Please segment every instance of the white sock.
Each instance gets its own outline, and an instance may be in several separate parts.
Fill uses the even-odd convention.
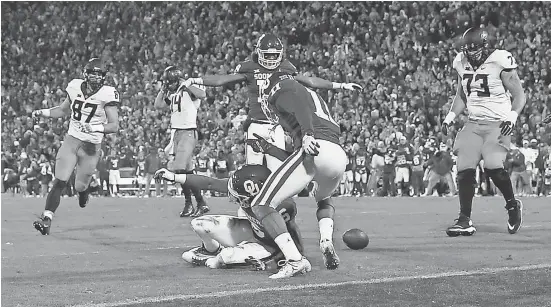
[[[302,256],[292,239],[291,235],[287,232],[276,237],[274,240],[284,255],[287,260],[298,260],[302,259]]]
[[[318,221],[320,236],[320,241],[322,241],[327,240],[332,241],[333,235],[333,219],[331,218],[323,218]]]
[[[54,213],[53,212],[49,210],[45,210],[43,213],[44,218],[45,217],[47,217],[51,220],[53,220]]]

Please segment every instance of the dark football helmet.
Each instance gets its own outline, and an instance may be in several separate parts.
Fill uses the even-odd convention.
[[[282,63],[283,59],[284,49],[283,45],[279,39],[275,35],[271,34],[263,34],[259,39],[256,46],[255,51],[257,59],[258,64],[267,69],[272,70],[276,69]]]
[[[480,66],[486,59],[489,54],[489,35],[487,31],[483,29],[479,28],[468,28],[464,33],[462,37],[461,48],[470,63],[475,66]]]
[[[181,70],[174,66],[168,66],[164,71],[162,77],[163,86],[169,91],[172,92],[176,91],[178,89],[180,81],[183,77],[183,73]]]
[[[231,200],[243,207],[249,207],[251,202],[260,191],[272,172],[266,167],[262,165],[245,165],[234,172],[228,181],[228,193]]]
[[[107,70],[104,65],[102,61],[98,58],[91,58],[85,66],[83,73],[84,78],[88,85],[94,92],[99,90],[104,84],[106,78]]]

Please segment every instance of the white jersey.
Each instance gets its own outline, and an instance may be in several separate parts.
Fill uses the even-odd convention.
[[[80,140],[96,144],[101,144],[104,134],[99,132],[86,133],[77,128],[76,122],[87,123],[94,125],[107,123],[107,118],[105,112],[105,106],[118,105],[119,101],[119,94],[114,87],[103,85],[96,93],[86,98],[81,87],[85,86],[83,79],[73,79],[67,86],[66,91],[71,102],[71,116],[69,126],[68,134]]]
[[[511,70],[517,68],[517,64],[510,52],[503,50],[495,50],[486,60],[482,65],[475,70],[462,52],[457,55],[453,62],[453,67],[458,73],[461,78],[462,86],[464,92],[467,98],[466,105],[468,113],[470,119],[478,120],[499,121],[506,121],[507,115],[511,110],[511,100],[509,94],[503,85],[501,78],[501,72],[505,70]]]
[[[193,100],[188,92],[184,90],[180,87],[176,92],[168,96],[168,100],[170,101],[171,113],[171,129],[193,129],[197,128],[196,120],[197,118],[197,113],[200,106],[200,99]],[[192,85],[194,86],[204,90],[204,86],[196,85]]]

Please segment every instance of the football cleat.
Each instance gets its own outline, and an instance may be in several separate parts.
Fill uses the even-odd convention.
[[[337,255],[332,241],[328,240],[322,240],[324,241],[320,241],[320,248],[324,258],[324,263],[327,269],[329,270],[333,270],[337,269],[340,263],[340,261],[338,255]]]
[[[197,266],[204,266],[206,262],[208,259],[216,257],[216,255],[220,252],[221,248],[221,247],[216,251],[215,252],[211,252],[207,251],[203,245],[201,245],[183,253],[182,255],[182,259],[187,262]]]
[[[508,203],[505,207],[508,213],[508,218],[507,225],[509,234],[516,234],[521,227],[522,223],[522,215],[523,205],[521,201],[519,200],[515,200],[515,201]]]
[[[279,279],[292,277],[300,274],[304,274],[311,271],[312,268],[310,263],[304,256],[299,260],[283,260],[282,266],[278,272],[274,274],[269,276],[270,279]]]
[[[38,230],[42,235],[48,235],[50,234],[51,220],[49,217],[40,217],[42,218],[38,220],[33,223],[33,225],[37,231]]]
[[[89,193],[87,189],[86,191],[78,193],[79,205],[81,208],[85,208],[89,201]]]
[[[246,260],[245,258],[245,263],[250,266],[252,266],[254,271],[265,271],[267,267],[265,262],[259,259],[249,256]]]
[[[446,229],[446,234],[451,237],[456,237],[461,235],[466,236],[471,236],[476,232],[476,228],[474,227],[472,222],[470,218],[466,216],[462,215],[460,215],[458,219],[456,219],[454,224]]]
[[[193,203],[190,201],[186,201],[183,209],[180,213],[180,217],[190,217],[194,212]]]
[[[199,217],[209,212],[210,210],[210,208],[204,202],[200,205],[198,205],[198,207],[196,211],[189,216],[193,217]]]

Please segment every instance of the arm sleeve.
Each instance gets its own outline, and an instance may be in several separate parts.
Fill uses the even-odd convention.
[[[499,50],[497,54],[498,57],[496,63],[505,71],[510,71],[517,68],[518,66],[516,61],[510,52],[509,52],[505,50]]]
[[[187,175],[186,184],[196,187],[200,189],[209,190],[215,191],[223,193],[227,193],[228,191],[227,183],[228,179],[218,179],[206,176],[190,174],[191,175]]]
[[[296,101],[298,96],[292,91],[288,91],[282,92],[276,97],[276,108],[292,114],[295,116],[297,121],[301,128],[302,135],[306,135],[307,133],[314,134],[313,121],[313,114],[308,106],[304,105],[304,102],[300,101]]]
[[[111,93],[106,97],[107,103],[105,104],[106,108],[108,106],[118,106],[120,102],[120,96],[118,92],[115,88],[111,88],[110,91]]]

